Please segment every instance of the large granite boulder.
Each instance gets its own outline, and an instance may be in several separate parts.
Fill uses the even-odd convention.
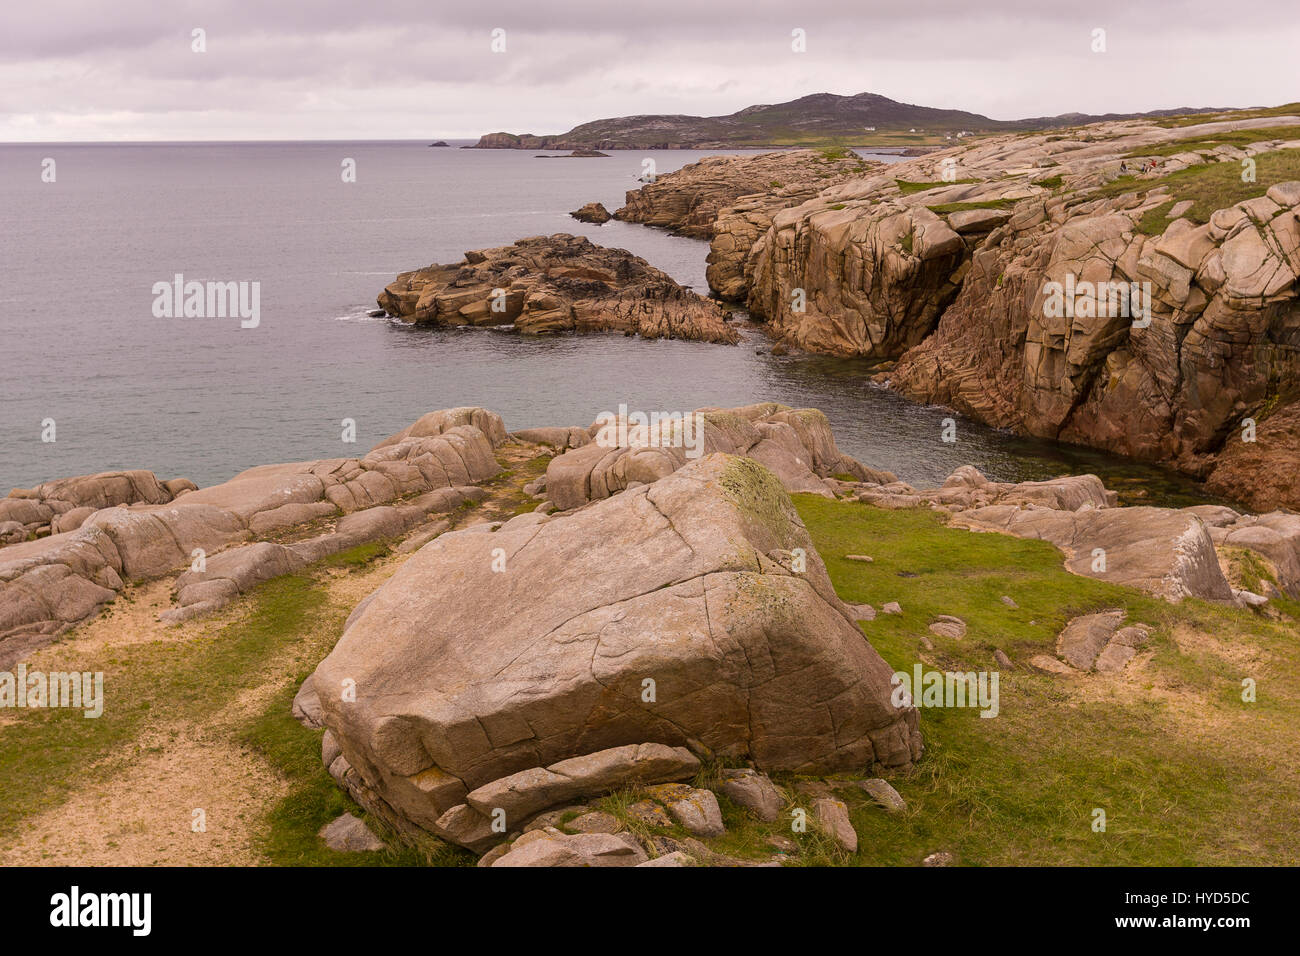
[[[777,478],[751,459],[712,454],[652,483],[563,515],[522,514],[493,533],[452,532],[423,547],[371,597],[312,677],[326,724],[343,750],[331,771],[372,811],[385,814],[400,828],[418,827],[479,850],[505,834],[491,831],[483,794],[515,792],[518,780],[554,781],[561,761],[634,745],[701,746],[719,755],[751,759],[759,769],[812,773],[860,770],[873,763],[905,767],[921,753],[915,711],[897,709],[889,702],[891,670],[867,643],[836,595],[810,539]],[[603,781],[618,778],[601,757]]]

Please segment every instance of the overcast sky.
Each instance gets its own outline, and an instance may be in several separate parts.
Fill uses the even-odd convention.
[[[962,0],[877,0],[772,2],[762,0],[532,0],[525,2],[418,0],[333,0],[289,6],[269,0],[34,0],[5,0],[0,15],[0,141],[239,139],[462,138],[492,131],[556,133],[588,120],[637,113],[723,114],[751,104],[780,102],[813,92],[876,92],[904,102],[972,111],[1003,119],[1073,112],[1127,112],[1169,107],[1275,105],[1300,99],[1300,0]],[[791,52],[791,31],[806,31],[806,53]],[[505,53],[491,52],[492,30],[505,30]],[[206,32],[206,53],[192,52],[192,30]],[[1091,52],[1096,28],[1105,29],[1106,53]]]

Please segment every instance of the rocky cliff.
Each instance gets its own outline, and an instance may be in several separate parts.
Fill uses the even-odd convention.
[[[649,338],[673,338],[735,343],[739,335],[727,324],[727,313],[718,304],[679,285],[672,278],[625,250],[600,247],[583,237],[561,234],[522,239],[510,246],[467,252],[464,261],[401,273],[376,299],[385,312],[410,322],[450,326],[481,325],[494,326],[511,325],[525,333],[620,331]]]
[[[709,259],[709,282],[716,293],[744,301],[777,339],[804,349],[898,362],[886,381],[919,401],[947,405],[990,425],[1171,464],[1230,496],[1263,507],[1300,505],[1293,472],[1300,455],[1295,419],[1300,390],[1300,116],[1245,116],[1209,123],[1140,121],[1092,125],[1056,134],[1001,136],[913,159],[825,189],[794,206],[774,194],[746,198],[719,214]]]
[[[826,149],[767,153],[754,156],[711,156],[660,177],[639,189],[627,191],[625,205],[614,213],[616,219],[660,227],[695,238],[712,239],[714,223],[720,210],[753,193],[782,207],[800,204],[831,184],[862,175],[875,166],[851,151]]]

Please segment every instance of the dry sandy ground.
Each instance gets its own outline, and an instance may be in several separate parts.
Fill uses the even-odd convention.
[[[293,647],[267,663],[254,688],[201,722],[148,721],[132,744],[87,770],[88,784],[65,802],[23,819],[19,833],[0,847],[0,865],[245,865],[263,862],[255,844],[263,817],[286,792],[287,785],[259,755],[238,744],[239,728],[292,680],[302,663]],[[185,642],[249,613],[243,600],[215,614],[170,627],[159,622],[157,614],[171,606],[172,580],[168,578],[131,588],[102,614],[28,659],[28,668],[59,669],[74,661],[112,648],[153,641]],[[333,607],[347,613],[398,569],[409,554],[392,553],[358,570],[322,569],[318,572]],[[511,497],[522,478],[494,489],[492,497],[457,521],[458,527],[506,515],[514,508]],[[501,457],[507,468],[536,455],[538,449],[506,447]],[[193,832],[194,810],[204,810],[206,830]],[[413,528],[407,538],[421,535],[433,521]]]
[[[93,785],[77,791],[68,801],[25,819],[17,839],[0,848],[0,864],[97,865],[248,865],[262,862],[255,841],[262,818],[286,792],[285,782],[255,753],[237,743],[238,728],[286,684],[299,664],[292,650],[269,662],[257,686],[199,724],[149,723],[130,746],[86,772]],[[169,606],[170,579],[149,583],[115,604],[110,612],[76,630],[67,640],[30,658],[29,667],[43,666],[41,657],[54,653],[63,662],[116,646],[159,640],[182,642],[211,631],[215,618],[201,619],[171,628],[158,621],[157,613]],[[397,570],[403,555],[380,560],[359,572],[326,576],[326,585],[332,605],[350,608]],[[196,833],[192,827],[195,810],[203,810],[205,829]],[[239,604],[220,615],[235,621],[244,610]]]

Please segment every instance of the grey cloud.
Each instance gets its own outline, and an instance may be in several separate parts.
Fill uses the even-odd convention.
[[[1292,62],[1300,31],[1292,0],[1233,5],[1197,0],[1156,4],[1099,0],[1086,5],[1028,0],[899,3],[658,0],[646,4],[583,0],[561,4],[536,2],[432,3],[409,0],[327,1],[309,5],[189,0],[163,5],[135,0],[109,4],[55,0],[37,5],[8,4],[0,15],[0,139],[157,138],[275,137],[290,128],[300,135],[339,138],[370,136],[470,136],[497,129],[553,133],[601,116],[653,112],[719,113],[823,90],[850,93],[868,90],[910,102],[972,110],[1003,118],[1080,111],[1128,111],[1187,105],[1263,105],[1300,99]],[[1109,51],[1100,57],[1089,50],[1092,28],[1106,29]],[[508,54],[489,53],[489,31],[506,28]],[[190,29],[207,30],[208,53],[190,52]],[[807,30],[808,53],[790,52],[790,30]]]

